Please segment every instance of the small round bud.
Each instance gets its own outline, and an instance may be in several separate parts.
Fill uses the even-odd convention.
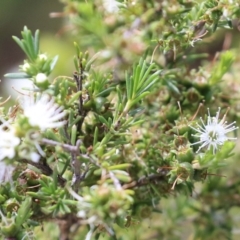
[[[193,176],[194,171],[192,166],[191,164],[187,162],[182,162],[184,163],[180,163],[178,168],[177,169],[177,175],[180,176],[181,179],[183,180],[187,180],[188,178],[192,178]]]
[[[46,74],[42,73],[38,73],[35,79],[35,84],[39,87],[43,89],[47,89],[48,85],[49,87],[49,82]]]
[[[175,121],[175,125],[176,124],[174,128],[174,132],[179,135],[185,135],[183,134],[188,133],[190,126],[189,128],[189,123],[187,119],[185,117],[184,119],[178,120]]]
[[[39,57],[39,60],[44,61],[48,60],[47,59],[47,58],[46,54],[41,54],[37,57]]]
[[[194,159],[194,155],[191,147],[190,146],[186,146],[182,148],[178,151],[177,152],[177,158],[179,161],[180,162],[190,162]]]
[[[25,73],[26,72],[29,70],[30,66],[31,65],[27,62],[26,61],[22,67],[22,69]]]
[[[37,83],[42,83],[46,81],[47,80],[47,76],[43,73],[39,73],[38,75],[37,73],[36,80]]]

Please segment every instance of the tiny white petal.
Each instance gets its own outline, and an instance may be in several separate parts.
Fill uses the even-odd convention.
[[[202,126],[198,124],[197,123],[197,128],[190,126],[191,128],[197,132],[197,134],[191,135],[197,137],[201,140],[191,144],[192,145],[201,144],[201,145],[197,151],[198,153],[202,148],[207,147],[207,149],[213,148],[213,152],[215,153],[219,146],[223,145],[225,141],[232,140],[236,140],[236,138],[232,138],[227,136],[226,134],[239,128],[234,126],[235,122],[232,123],[227,125],[227,123],[225,120],[225,115],[222,120],[219,120],[220,111],[220,107],[217,112],[215,117],[211,117],[209,110],[208,108],[208,112],[207,123],[206,125],[200,117],[200,119]]]
[[[78,217],[81,218],[86,218],[86,211],[82,210],[80,210],[77,214]]]
[[[103,0],[103,6],[107,12],[112,13],[117,13],[119,11],[119,7],[120,3],[115,0]]]
[[[0,184],[5,182],[9,182],[11,180],[12,176],[12,175],[14,168],[12,165],[7,165],[5,162],[1,161],[0,164]]]
[[[8,158],[10,159],[14,158],[15,154],[15,147],[20,144],[20,140],[19,138],[15,136],[15,132],[13,128],[7,122],[1,125],[0,126],[0,161],[4,159],[4,158]],[[7,126],[8,129],[7,130],[3,129]]]
[[[23,103],[22,101],[22,106],[24,113],[24,114],[28,119],[30,125],[33,126],[39,127],[42,131],[46,130],[48,128],[57,128],[62,126],[67,122],[65,121],[58,121],[61,120],[66,114],[66,113],[62,107],[55,103],[53,98],[52,98],[48,95],[44,94],[37,100],[35,102],[33,96],[27,97],[25,97]]]
[[[40,158],[40,155],[38,153],[34,152],[33,151],[30,155],[30,160],[36,163],[39,162]]]

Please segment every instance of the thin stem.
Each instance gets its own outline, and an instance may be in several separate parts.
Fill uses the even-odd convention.
[[[152,64],[154,56],[156,51],[159,46],[159,42],[155,47],[153,51],[150,63]]]
[[[77,85],[77,90],[81,92],[82,92],[82,83],[81,73],[80,75],[77,73],[76,73],[73,75]],[[81,117],[82,114],[82,107],[83,103],[82,98],[82,93],[81,94],[79,97],[79,103],[78,112]]]
[[[79,149],[80,145],[82,142],[80,139],[77,141],[76,146],[68,145],[70,144],[64,144],[51,140],[43,138],[41,141],[42,143],[53,146],[60,146],[64,149],[71,153],[72,160],[71,163],[73,169],[74,175],[73,173],[72,183],[73,184],[71,184],[75,191],[77,191],[79,187],[81,180],[81,172],[80,167],[81,169],[81,163],[77,158],[77,157],[79,154]],[[67,167],[66,165],[65,168]]]
[[[113,172],[112,173],[110,170],[109,175],[112,180],[114,184],[114,185],[118,191],[122,190],[122,187],[119,180],[117,179]]]
[[[77,129],[81,132],[81,128],[85,117],[86,116],[86,112],[83,108],[83,104],[82,91],[82,86],[84,78],[84,68],[82,63],[82,59],[80,57],[79,59],[79,73],[74,73],[73,78],[74,76],[75,82],[76,80],[77,88],[78,92],[81,92],[81,95],[79,97],[79,101],[78,112],[79,116],[81,116],[82,117],[78,123],[78,125]]]
[[[7,104],[8,100],[12,97],[10,95],[6,100],[0,103],[0,106],[3,106],[6,102]]]
[[[79,147],[81,143],[81,140],[78,140],[76,146],[74,146],[67,144],[59,143],[59,142],[44,138],[42,140],[41,138],[41,143],[53,146],[59,146],[63,148],[65,150],[71,153],[78,153],[79,151]]]
[[[134,181],[130,183],[125,184],[121,187],[124,189],[130,189],[141,186],[147,185],[151,182],[156,181],[161,181],[165,180],[165,177],[167,173],[166,174],[160,173],[158,174],[153,174],[146,176],[144,176],[135,181]]]
[[[114,129],[118,129],[119,127],[120,120],[124,117],[126,117],[126,116],[129,111],[131,107],[131,100],[128,100],[124,108],[124,109],[121,114],[120,114],[115,122],[114,127]]]
[[[71,184],[73,188],[77,193],[78,191],[78,190],[81,180],[81,164],[80,160],[77,159],[78,153],[76,150],[75,152],[71,153],[72,157],[72,161],[71,163],[74,173],[72,179],[72,184]],[[78,151],[81,143],[81,140],[78,140],[76,144],[76,149],[77,147]]]

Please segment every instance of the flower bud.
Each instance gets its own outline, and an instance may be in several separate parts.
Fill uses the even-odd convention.
[[[150,207],[145,205],[146,206],[140,206],[138,210],[137,209],[139,217],[142,219],[149,218],[151,216],[152,212],[151,208]]]
[[[183,104],[192,104],[196,103],[197,104],[202,100],[203,96],[201,96],[201,94],[194,88],[190,88],[190,90],[189,88],[185,94],[184,94],[186,98],[187,99],[185,99]]]
[[[170,122],[174,122],[175,120],[179,118],[179,113],[178,109],[175,108],[177,107],[173,107],[170,105],[166,106],[164,106],[162,107],[162,111],[160,113],[160,119],[164,122],[166,122],[166,120]]]
[[[177,158],[179,161],[180,162],[188,162],[190,163],[194,158],[194,154],[192,148],[190,146],[186,146],[177,151]]]
[[[184,163],[180,163],[177,169],[177,175],[181,177],[180,178],[183,180],[186,180],[190,178],[190,180],[193,176],[194,171],[192,166],[191,164],[187,162],[182,162]]]
[[[29,68],[30,68],[30,64],[27,62],[25,62],[23,66],[22,64],[22,69],[24,72],[28,72]]]
[[[6,223],[3,221],[2,220],[1,233],[6,237],[15,237],[17,234],[19,230],[19,228],[15,223],[13,219],[6,219],[7,223],[9,223],[8,225],[4,226]]]
[[[39,60],[44,62],[48,59],[47,58],[46,54],[39,54],[38,59],[39,57]]]
[[[20,206],[18,201],[14,198],[12,198],[8,200],[4,203],[5,209],[6,207],[7,212],[17,212],[17,210],[18,210]]]
[[[106,98],[100,97],[95,98],[95,102],[94,100],[96,110],[98,111],[96,112],[103,112],[105,109],[104,105],[106,101]]]
[[[189,133],[188,132],[190,128],[189,129],[189,124],[186,118],[178,120],[175,121],[175,125],[174,129],[173,129],[176,134],[180,135],[184,135],[185,133]]]
[[[199,91],[200,89],[200,91],[209,89],[209,85],[207,77],[203,76],[196,76],[194,80],[193,81],[193,86],[197,88]]]
[[[197,169],[200,170],[201,168],[200,164],[198,160],[194,160],[193,159],[192,164],[193,169]]]
[[[47,89],[49,85],[50,84],[46,75],[47,74],[42,73],[38,73],[35,78],[35,82],[36,86],[37,86],[42,89]]]

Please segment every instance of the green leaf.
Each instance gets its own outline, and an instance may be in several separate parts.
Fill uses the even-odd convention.
[[[109,125],[109,123],[103,116],[95,114],[96,118],[102,123],[106,125],[107,127],[111,127]]]
[[[38,54],[38,53],[35,52],[34,39],[30,30],[28,30],[27,34],[26,38],[27,36],[27,44],[29,51],[30,54],[33,60],[33,61],[37,58]]]
[[[24,222],[26,222],[32,214],[31,210],[30,212],[30,206],[31,208],[32,201],[30,197],[26,197],[26,198],[21,204],[20,208],[18,210],[16,220],[16,224],[19,228]]]
[[[31,78],[31,76],[30,76],[25,73],[8,73],[4,75],[4,77],[14,79],[18,79]]]
[[[106,89],[97,94],[96,93],[96,97],[106,97],[116,88],[114,87],[110,87]]]
[[[39,39],[40,31],[38,30],[35,31],[34,42],[34,49],[36,54],[38,55],[39,53]]]
[[[17,37],[16,36],[12,36],[13,39],[26,54],[26,50],[27,51],[25,47],[25,46],[21,40]]]
[[[58,56],[55,56],[52,60],[50,66],[50,67],[51,72],[54,68],[58,60]]]
[[[225,51],[227,52],[222,53],[219,61],[212,70],[212,75],[210,77],[209,82],[211,85],[216,84],[221,81],[224,74],[228,71],[232,64],[235,58],[234,53],[230,51]]]
[[[131,99],[132,94],[132,90],[130,81],[131,81],[126,71],[125,77],[126,81],[126,85],[127,97],[129,99]]]

